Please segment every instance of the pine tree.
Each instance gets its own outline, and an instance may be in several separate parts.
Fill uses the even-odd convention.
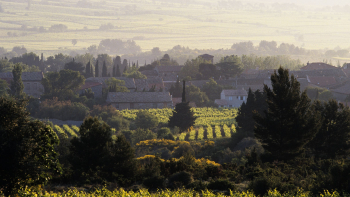
[[[266,85],[264,85],[264,90],[266,93],[268,109],[264,111],[264,116],[254,112],[254,118],[256,122],[255,133],[255,137],[261,141],[266,152],[271,154],[272,158],[280,160],[290,160],[303,153],[304,147],[307,143],[311,141],[318,131],[320,127],[319,114],[312,110],[310,100],[307,96],[305,91],[300,94],[300,84],[293,75],[289,78],[289,71],[280,67],[277,72],[271,75],[272,90]]]
[[[246,103],[244,102],[238,110],[238,114],[236,118],[236,119],[238,126],[237,135],[238,133],[240,138],[249,137],[254,137],[254,128],[255,122],[253,118],[253,112],[256,111],[260,114],[262,114],[264,110],[266,110],[267,109],[266,96],[258,90],[254,93],[249,87],[248,95]],[[235,138],[237,137],[236,135]]]
[[[103,63],[102,73],[102,77],[107,77],[107,68],[105,60]]]
[[[119,69],[119,64],[117,64],[116,73],[116,77],[121,77],[120,68]]]
[[[23,90],[24,90],[24,86],[21,78],[22,72],[22,67],[18,64],[17,63],[14,67],[14,69],[12,71],[13,77],[13,81],[11,83],[11,95],[15,97],[16,98],[20,99],[24,98],[25,94]]]
[[[173,128],[174,127],[176,126],[180,128],[181,132],[185,132],[186,131],[195,124],[196,117],[194,117],[194,113],[192,111],[190,105],[189,107],[189,102],[186,102],[185,94],[186,96],[185,87],[185,80],[183,81],[183,85],[182,102],[177,104],[176,103],[175,110],[173,110],[173,114],[169,119],[168,125]]]
[[[340,156],[345,157],[350,147],[348,143],[350,139],[349,133],[350,123],[350,109],[342,104],[338,104],[336,100],[330,100],[330,101],[323,103],[317,100],[314,104],[314,109],[320,113],[322,117],[321,118],[322,125],[319,131],[316,136],[311,142],[308,146],[312,149],[316,157],[326,159],[333,159]]]
[[[95,77],[99,77],[99,64],[97,59],[95,67]]]

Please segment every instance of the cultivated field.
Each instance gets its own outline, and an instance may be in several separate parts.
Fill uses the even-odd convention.
[[[144,52],[156,47],[165,50],[177,45],[187,46],[191,48],[208,49],[230,48],[233,43],[250,40],[257,43],[263,40],[274,40],[279,43],[284,42],[290,43],[310,49],[333,48],[337,46],[348,47],[350,23],[350,12],[335,12],[327,9],[316,11],[305,9],[291,9],[283,8],[279,9],[252,4],[241,7],[219,5],[216,1],[203,0],[190,3],[186,1],[165,1],[137,0],[133,1],[111,0],[90,0],[88,5],[84,7],[77,4],[78,0],[61,0],[57,1],[45,0],[1,0],[0,21],[0,46],[10,50],[15,46],[24,46],[29,50],[38,53],[43,52],[48,55],[60,52],[78,51],[82,52],[89,46],[94,44],[98,45],[102,39],[134,39]],[[59,33],[48,31],[51,26],[61,24],[68,26],[67,31]],[[100,30],[100,26],[109,23],[115,27],[108,30]],[[78,39],[76,46],[71,43],[72,39]],[[40,31],[41,26],[44,30]]]

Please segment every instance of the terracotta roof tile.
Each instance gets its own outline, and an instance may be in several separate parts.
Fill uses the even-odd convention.
[[[337,83],[336,79],[334,77],[320,76],[307,76],[307,78],[308,82],[314,85],[316,85],[322,87],[328,87],[334,85],[338,84]]]
[[[307,65],[299,69],[302,70],[315,70],[330,69],[336,69],[337,67],[321,62],[313,62],[315,63],[310,63]]]

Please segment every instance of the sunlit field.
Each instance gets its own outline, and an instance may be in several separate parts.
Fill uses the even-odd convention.
[[[307,49],[314,49],[333,48],[339,45],[344,48],[349,46],[348,42],[349,38],[348,30],[350,26],[350,13],[337,13],[325,10],[317,12],[306,10],[292,10],[284,11],[267,8],[259,10],[255,7],[251,9],[247,7],[241,9],[230,7],[226,9],[217,6],[215,2],[202,0],[202,4],[163,3],[156,1],[91,1],[90,8],[82,8],[77,6],[77,1],[63,1],[32,0],[29,9],[27,1],[19,0],[15,1],[0,1],[3,11],[0,15],[0,46],[4,47],[9,50],[16,46],[25,46],[28,50],[36,52],[44,52],[50,54],[72,50],[81,51],[94,44],[98,45],[102,39],[121,39],[125,40],[134,39],[144,52],[158,46],[163,51],[176,45],[189,46],[190,48],[207,49],[230,48],[233,43],[250,40],[257,43],[263,40],[292,43],[298,46],[302,46]],[[55,24],[65,24],[69,29],[65,32],[58,33],[48,32],[49,27]],[[115,27],[109,30],[99,30],[100,26],[110,23]],[[42,27],[46,28],[45,32],[32,29]],[[71,43],[73,38],[79,40],[75,46]],[[18,36],[9,36],[8,32],[14,33]]]

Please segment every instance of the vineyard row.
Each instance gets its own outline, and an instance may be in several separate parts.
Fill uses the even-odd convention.
[[[180,133],[182,134],[178,135],[176,139],[181,140],[189,141],[194,140],[201,140],[212,139],[227,138],[231,137],[232,134],[236,132],[236,128],[234,124],[233,123],[230,127],[225,124],[221,127],[217,125],[213,127],[209,125],[205,127],[198,127],[197,129],[193,129],[188,132]]]

